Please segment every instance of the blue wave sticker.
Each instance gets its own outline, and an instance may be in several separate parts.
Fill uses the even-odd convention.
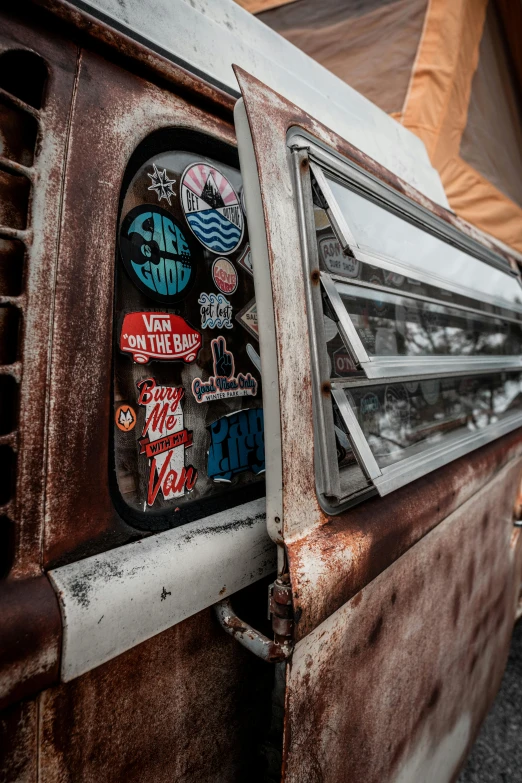
[[[181,203],[190,229],[203,245],[214,252],[228,254],[234,251],[239,245],[242,239],[244,228],[244,217],[235,191],[228,179],[217,168],[205,163],[197,163],[189,166],[184,172],[181,182]]]

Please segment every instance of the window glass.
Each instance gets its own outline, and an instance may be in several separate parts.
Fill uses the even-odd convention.
[[[364,250],[393,259],[412,269],[412,275],[418,270],[446,280],[474,292],[479,298],[493,296],[512,304],[522,304],[522,289],[513,275],[506,273],[472,256],[399,217],[332,179],[328,178],[328,183],[337,202],[356,241]]]
[[[518,278],[476,258],[379,206],[320,171],[312,157],[312,190],[315,242],[311,257],[318,256],[322,294],[313,300],[314,317],[322,319],[323,345],[327,358],[321,370],[328,373],[332,399],[324,398],[324,379],[315,399],[332,413],[335,440],[326,451],[330,474],[338,476],[338,496],[326,500],[330,509],[364,496],[372,484],[382,495],[521,425],[522,413],[522,314],[519,308],[521,287]],[[434,366],[440,367],[441,378],[434,378]],[[360,469],[367,483],[360,482]]]
[[[502,421],[508,415],[522,412],[522,374],[503,374],[417,380],[401,383],[387,383],[380,385],[350,387],[345,390],[346,397],[356,415],[361,428],[380,467],[385,467],[435,445],[444,444],[452,436],[475,432]]]
[[[257,319],[252,265],[241,179],[232,151],[224,148],[222,161],[215,141],[208,145],[215,157],[206,157],[204,140],[196,145],[198,152],[165,149],[164,140],[156,155],[150,143],[138,163],[131,162],[122,197],[118,234],[114,326],[114,460],[117,501],[126,517],[136,526],[163,529],[260,495],[263,491],[264,456],[263,419]]]
[[[375,356],[406,356],[410,357],[445,356],[467,357],[472,356],[501,356],[522,354],[522,325],[459,309],[372,289],[340,284],[338,290],[342,301],[368,354]]]

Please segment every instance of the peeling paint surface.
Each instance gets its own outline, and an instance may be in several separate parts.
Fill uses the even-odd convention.
[[[267,534],[263,499],[153,536],[51,571],[50,576],[58,594],[64,622],[64,638],[61,675],[63,681],[68,681],[94,668],[164,630],[269,574],[276,571],[276,551]]]
[[[287,669],[286,714],[283,779],[289,783],[381,783],[386,780],[449,782],[456,773],[499,686],[508,651],[521,577],[521,537],[513,535],[513,512],[522,473],[522,437],[518,430],[382,498],[376,497],[333,517],[319,507],[315,489],[313,431],[303,424],[313,420],[308,326],[302,275],[300,238],[287,140],[288,130],[298,127],[489,248],[489,241],[376,163],[358,149],[245,72],[236,67],[257,160],[276,321],[282,449],[282,532],[292,586],[296,648]]]
[[[447,783],[459,769],[500,684],[509,649],[520,580],[521,550],[512,540],[512,510],[522,471],[521,458],[509,462],[494,478],[351,599],[297,644],[289,667],[287,699],[288,721],[286,738],[288,753],[285,781],[377,783],[390,779],[398,783]]]
[[[142,783],[146,780],[156,783],[233,783],[255,779],[256,742],[270,721],[270,692],[273,668],[240,646],[220,628],[211,610],[207,609],[71,682],[47,690],[41,697],[40,783]]]

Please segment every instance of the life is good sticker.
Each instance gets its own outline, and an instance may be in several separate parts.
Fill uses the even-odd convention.
[[[183,230],[170,213],[157,205],[143,204],[130,210],[123,221],[120,232],[120,251],[123,263],[129,277],[139,290],[156,300],[165,303],[173,303],[184,297],[194,282],[196,270],[192,252]]]

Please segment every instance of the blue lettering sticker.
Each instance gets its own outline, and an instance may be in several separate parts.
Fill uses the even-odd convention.
[[[143,204],[131,210],[124,219],[120,234],[120,250],[125,269],[138,289],[160,302],[174,302],[184,297],[195,279],[196,267],[186,236],[171,214],[159,206]]]
[[[211,441],[208,457],[207,474],[216,482],[230,482],[235,475],[249,470],[256,475],[263,473],[265,468],[264,429],[263,408],[254,408],[233,413],[218,419],[209,426]]]

